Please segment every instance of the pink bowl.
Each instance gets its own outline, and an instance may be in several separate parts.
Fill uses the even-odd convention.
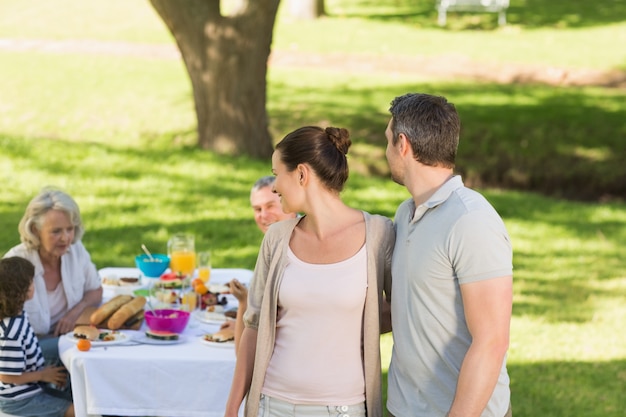
[[[147,309],[144,314],[146,322],[149,329],[155,331],[165,331],[179,334],[183,332],[187,325],[190,317],[190,312],[171,309],[157,309],[153,312]]]

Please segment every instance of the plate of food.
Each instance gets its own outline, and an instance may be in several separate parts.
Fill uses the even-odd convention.
[[[103,289],[115,295],[122,294],[133,294],[133,292],[143,287],[143,284],[138,273],[130,268],[102,268],[99,272]]]
[[[65,337],[76,343],[80,340],[85,339],[90,340],[92,346],[107,346],[125,343],[130,341],[131,339],[128,335],[120,331],[104,329],[99,329],[94,326],[81,325],[76,327],[73,332],[67,333]]]
[[[191,283],[191,279],[188,277],[183,277],[178,275],[174,273],[169,272],[161,275],[159,279],[154,281],[152,285],[153,288],[164,289],[170,289],[168,290],[176,289],[180,289],[184,287],[190,287]]]
[[[227,320],[227,316],[225,314],[225,310],[223,306],[219,305],[213,305],[215,306],[210,306],[203,310],[197,310],[193,312],[193,316],[195,319],[205,323],[212,324],[219,324],[223,323]]]
[[[218,332],[210,334],[205,334],[200,337],[201,343],[211,346],[218,347],[234,348],[234,329],[229,327],[219,330]]]
[[[231,292],[230,286],[227,284],[210,284],[208,288],[211,293],[218,294],[230,294]]]
[[[146,330],[146,332],[138,335],[132,340],[139,343],[147,344],[160,345],[169,345],[181,343],[185,342],[185,337],[176,333],[171,332],[159,331]]]
[[[102,285],[108,287],[141,287],[141,282],[139,277],[126,276],[119,277],[115,276],[103,276],[102,279]]]

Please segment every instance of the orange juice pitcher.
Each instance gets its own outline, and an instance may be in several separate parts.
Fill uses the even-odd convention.
[[[168,254],[170,257],[170,267],[171,271],[177,274],[185,276],[191,276],[196,268],[196,257],[194,236],[190,234],[176,234],[169,239],[168,244]]]

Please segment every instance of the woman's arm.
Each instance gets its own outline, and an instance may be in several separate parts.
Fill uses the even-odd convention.
[[[257,329],[245,328],[243,331],[237,352],[237,360],[233,379],[230,392],[226,406],[225,417],[236,417],[243,401],[249,390],[251,383],[254,365],[256,351],[257,333]]]
[[[81,301],[78,303],[61,318],[55,327],[54,336],[58,336],[70,332],[74,329],[76,322],[86,307],[101,305],[102,297],[103,290],[101,286],[99,288],[85,292]]]
[[[229,284],[231,293],[235,296],[238,301],[238,305],[236,317],[235,328],[235,336],[234,340],[235,346],[236,351],[237,351],[244,328],[243,316],[247,308],[247,304],[248,292],[247,288],[237,280],[233,278]]]

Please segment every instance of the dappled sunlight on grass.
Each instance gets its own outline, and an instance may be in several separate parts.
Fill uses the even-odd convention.
[[[463,124],[456,168],[467,184],[482,191],[503,217],[514,247],[514,300],[509,361],[515,416],[622,417],[626,372],[626,256],[626,190],[624,89],[614,88],[553,86],[517,79],[509,83],[427,77],[416,68],[393,69],[395,57],[467,58],[476,62],[539,66],[550,73],[550,66],[608,70],[624,66],[624,54],[616,47],[626,42],[626,7],[622,1],[511,0],[508,27],[497,28],[494,15],[450,14],[448,28],[437,27],[433,0],[326,0],[328,17],[307,23],[288,19],[282,2],[273,48],[323,62],[319,67],[270,65],[267,90],[270,130],[275,141],[301,125],[330,125],[349,128],[353,144],[348,155],[351,175],[342,197],[350,206],[393,218],[398,204],[410,196],[404,187],[391,182],[384,152],[389,101],[409,91],[445,95],[457,106]],[[19,241],[17,225],[29,200],[45,185],[56,185],[74,196],[81,208],[86,229],[84,241],[97,266],[132,266],[143,242],[154,252],[165,252],[167,239],[176,232],[194,233],[198,249],[212,249],[214,267],[254,268],[262,235],[255,225],[249,202],[249,188],[258,177],[270,174],[271,161],[219,156],[196,148],[196,122],[190,84],[182,62],[172,58],[63,51],[1,51],[0,75],[0,174],[4,184],[0,205],[0,251],[4,253]],[[35,0],[24,0],[17,9],[12,1],[0,0],[0,38],[71,39],[175,45],[148,2],[109,1],[90,5],[78,0],[60,0],[51,5]],[[384,61],[384,70],[372,71],[365,59],[356,67],[349,55],[367,55],[369,62]],[[391,335],[381,336],[384,370],[391,356]],[[594,202],[589,204],[546,197],[536,192]],[[98,14],[95,21],[71,13]]]

